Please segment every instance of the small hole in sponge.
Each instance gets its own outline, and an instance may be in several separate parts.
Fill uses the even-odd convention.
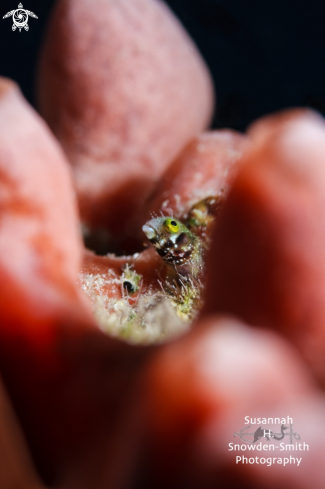
[[[123,286],[126,291],[130,294],[131,294],[135,293],[137,289],[135,285],[130,281],[128,280],[124,280],[123,282]]]
[[[126,238],[122,241],[118,241],[106,228],[91,229],[84,225],[82,225],[82,232],[84,244],[86,248],[101,256],[104,256],[113,252],[117,256],[123,256],[132,254],[143,251],[145,249],[145,245],[137,239],[131,236]]]

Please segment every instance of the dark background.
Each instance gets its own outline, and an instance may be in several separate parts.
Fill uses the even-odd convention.
[[[228,127],[244,130],[251,121],[265,114],[291,106],[310,106],[325,114],[325,0],[166,0],[196,42],[212,73],[217,91],[217,111],[214,118],[214,127]],[[34,79],[37,63],[37,57],[49,14],[55,0],[22,0],[23,6],[38,15],[38,20],[30,18],[28,32],[12,31],[12,18],[2,19],[5,13],[18,7],[19,0],[0,0],[0,75],[12,78],[18,82],[28,100],[34,104]]]

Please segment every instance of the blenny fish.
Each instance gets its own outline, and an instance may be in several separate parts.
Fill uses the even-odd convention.
[[[142,229],[156,250],[165,262],[175,268],[178,273],[185,277],[191,276],[196,278],[203,268],[202,245],[200,238],[191,232],[182,222],[171,216],[165,217],[166,216],[152,219],[145,224]]]

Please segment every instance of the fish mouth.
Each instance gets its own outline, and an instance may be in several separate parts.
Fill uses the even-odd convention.
[[[143,232],[145,233],[147,237],[150,241],[156,237],[156,232],[153,227],[146,225],[145,224],[142,228]]]

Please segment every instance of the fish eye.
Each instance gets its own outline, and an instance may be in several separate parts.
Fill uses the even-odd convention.
[[[176,220],[175,220],[171,218],[167,218],[164,222],[165,228],[170,232],[175,233],[179,231],[179,225]]]

